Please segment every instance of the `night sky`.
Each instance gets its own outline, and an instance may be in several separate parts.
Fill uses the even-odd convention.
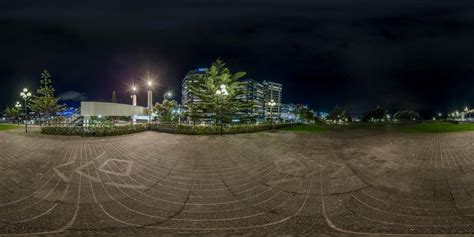
[[[172,90],[180,100],[181,80],[190,69],[209,66],[218,56],[229,65],[232,71],[248,71],[248,77],[261,81],[268,80],[284,83],[284,102],[309,104],[318,111],[327,111],[336,105],[343,106],[356,115],[378,106],[394,111],[401,109],[412,109],[424,112],[445,112],[474,104],[474,0],[443,1],[431,0],[248,0],[128,1],[76,1],[0,0],[0,109],[19,100],[18,92],[24,87],[35,88],[38,84],[41,71],[45,68],[49,70],[58,93],[69,103],[75,100],[111,100],[112,89],[116,91],[120,101],[129,103],[128,85],[133,80],[138,81],[143,72],[152,70],[157,76],[156,97],[161,98],[163,91]],[[139,103],[146,104],[143,92]]]

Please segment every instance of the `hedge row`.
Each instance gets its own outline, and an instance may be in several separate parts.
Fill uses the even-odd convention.
[[[98,137],[122,135],[136,133],[146,131],[148,130],[160,132],[176,134],[199,135],[220,135],[220,126],[200,126],[172,124],[153,124],[151,125],[131,125],[107,127],[79,127],[45,126],[40,129],[42,134],[56,135],[79,136]],[[268,124],[261,125],[236,125],[223,127],[223,134],[228,134],[249,133],[263,131],[272,129],[272,126]],[[276,129],[291,126],[290,124],[274,124],[273,129]]]
[[[201,126],[197,125],[195,126],[191,125],[175,124],[153,124],[150,126],[150,130],[155,131],[167,133],[177,134],[198,135],[219,135],[221,131],[220,126]],[[263,131],[272,129],[272,126],[268,124],[261,125],[243,125],[223,126],[223,134],[230,134],[249,133]],[[291,126],[291,124],[274,124],[273,129],[283,128],[286,127]]]
[[[142,132],[147,130],[147,125],[126,125],[124,126],[102,127],[65,127],[49,126],[45,126],[41,128],[41,134],[57,135],[78,136],[98,137],[122,135],[135,133]]]

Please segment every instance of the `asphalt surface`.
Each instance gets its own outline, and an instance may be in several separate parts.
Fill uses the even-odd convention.
[[[119,233],[264,234],[397,234],[474,233],[474,133],[430,134],[419,135],[357,130],[322,134],[272,132],[223,136],[185,136],[150,132],[110,138],[87,138],[48,136],[31,133],[25,134],[19,130],[0,132],[0,234]]]

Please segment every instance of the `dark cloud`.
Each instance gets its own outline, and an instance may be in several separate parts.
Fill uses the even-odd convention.
[[[74,3],[62,1],[18,1],[0,2],[0,26],[2,33],[0,40],[0,76],[4,85],[0,90],[0,105],[14,102],[17,88],[36,85],[42,68],[49,68],[58,91],[84,91],[93,99],[109,99],[112,90],[116,90],[120,98],[128,98],[126,90],[130,80],[139,80],[142,70],[152,68],[159,76],[158,94],[167,89],[179,92],[181,80],[189,69],[207,65],[218,57],[223,58],[233,70],[247,70],[249,77],[259,80],[275,80],[284,84],[284,100],[288,102],[307,103],[318,109],[327,110],[337,104],[346,107],[355,114],[379,105],[393,110],[409,108],[430,111],[443,111],[468,104],[474,99],[471,91],[474,57],[474,5],[473,1],[401,0],[364,0],[286,1],[280,0],[244,1],[188,1],[83,1]]]

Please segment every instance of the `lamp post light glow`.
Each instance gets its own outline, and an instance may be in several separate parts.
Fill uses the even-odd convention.
[[[224,134],[223,133],[223,107],[224,97],[228,95],[228,90],[227,92],[226,87],[223,83],[218,90],[217,90],[215,94],[219,97],[220,101],[219,119],[220,121],[220,135]]]
[[[276,104],[276,102],[272,99],[271,98],[270,102],[267,103],[267,104],[270,108],[270,113],[271,125],[271,129],[273,129],[273,108]]]
[[[171,98],[172,94],[172,93],[173,92],[169,91],[164,94],[163,95],[163,103],[167,98]]]
[[[31,92],[29,92],[27,88],[24,88],[20,95],[24,100],[25,112],[25,133],[29,132],[28,131],[27,125],[28,123],[28,119],[27,104],[27,100],[32,96]]]

